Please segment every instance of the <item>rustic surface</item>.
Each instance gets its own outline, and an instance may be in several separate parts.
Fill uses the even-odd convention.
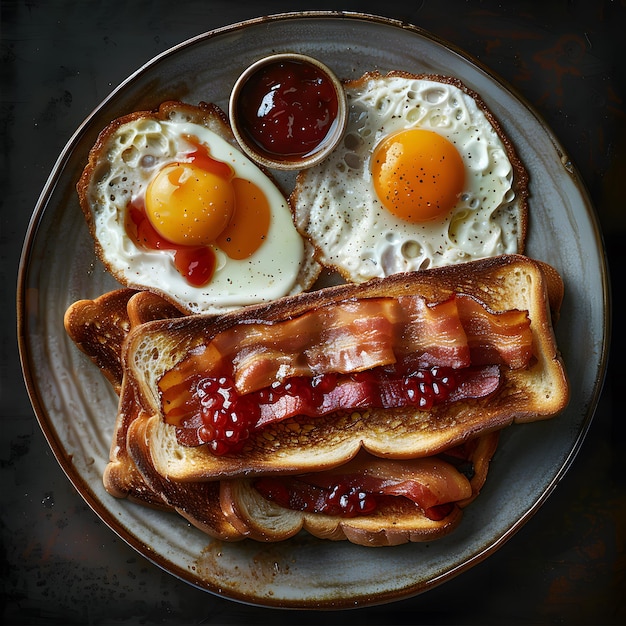
[[[21,379],[15,337],[14,288],[20,250],[32,209],[61,149],[84,118],[121,81],[156,54],[193,35],[250,17],[299,9],[342,9],[379,14],[416,24],[462,48],[510,83],[540,112],[578,166],[598,212],[613,273],[616,308],[621,304],[626,216],[622,187],[626,166],[626,5],[623,0],[472,2],[461,0],[372,1],[297,3],[276,0],[228,2],[193,0],[166,2],[162,0],[79,2],[68,0],[3,0],[1,9],[1,43],[0,187],[2,191],[0,250],[3,301],[0,346],[0,499],[0,567],[3,581],[0,604],[4,624],[50,624],[309,623],[554,624],[626,624],[626,482],[622,459],[626,437],[622,406],[624,334],[619,314],[614,323],[611,367],[592,428],[571,469],[544,506],[514,538],[482,564],[422,596],[390,605],[340,613],[298,613],[248,607],[206,594],[162,572],[125,544],[88,508],[59,468],[36,422]]]

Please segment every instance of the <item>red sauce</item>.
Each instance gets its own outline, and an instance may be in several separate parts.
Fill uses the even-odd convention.
[[[204,246],[190,246],[178,245],[162,237],[154,228],[147,217],[144,198],[142,195],[130,202],[127,207],[125,228],[128,235],[138,247],[148,250],[161,250],[173,252],[175,268],[186,280],[189,284],[195,287],[201,287],[209,283],[213,276],[216,264],[215,254],[211,248]],[[227,180],[231,180],[233,176],[233,170],[229,164],[215,159],[210,155],[206,147],[199,143],[194,136],[184,136],[196,149],[186,155],[186,159],[203,169],[213,173]]]
[[[338,114],[338,100],[333,84],[321,70],[308,63],[297,61],[280,61],[260,68],[244,85],[240,95],[238,109],[244,131],[263,153],[275,157],[302,157],[314,151],[324,142]]]
[[[200,287],[205,285],[212,279],[215,269],[216,261],[214,251],[208,247],[176,245],[159,235],[150,222],[146,214],[144,199],[142,195],[129,203],[126,213],[126,232],[138,247],[149,250],[161,250],[173,252],[175,268],[187,281],[191,286]],[[194,137],[186,136],[186,138],[196,149],[187,155],[188,159],[199,167],[228,179],[232,177],[233,173],[232,168],[227,164],[212,158],[205,147],[200,144]]]
[[[143,197],[134,200],[127,206],[126,232],[138,247],[149,250],[161,250],[173,252],[175,268],[187,281],[190,285],[198,287],[206,285],[212,278],[216,263],[215,255],[212,249],[208,247],[179,246],[161,237],[154,228],[146,215]]]
[[[234,382],[229,376],[204,377],[200,373],[192,381],[182,381],[181,386],[191,395],[181,405],[175,401],[181,389],[175,386],[162,393],[161,399],[166,421],[177,426],[178,441],[185,445],[209,444],[213,454],[220,455],[240,450],[252,433],[271,422],[296,415],[320,416],[334,411],[367,407],[391,407],[414,406],[426,411],[436,404],[444,402],[463,380],[462,374],[453,372],[451,368],[434,368],[401,373],[392,368],[387,370],[380,368],[358,372],[342,377],[331,372],[313,377],[297,376],[263,389],[243,395],[238,394]],[[271,419],[264,420],[265,414],[271,414]],[[167,408],[175,404],[177,408]],[[342,379],[344,384],[338,387]]]

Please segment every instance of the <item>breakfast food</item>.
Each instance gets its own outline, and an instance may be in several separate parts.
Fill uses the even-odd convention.
[[[193,106],[177,102],[166,102],[155,112],[137,112],[113,121],[100,135],[78,184],[79,199],[100,257],[110,272],[125,286],[154,291],[188,312],[220,311],[272,299],[309,288],[316,279],[320,269],[306,250],[306,245],[294,227],[286,198],[271,179],[237,149],[224,114],[214,105]]]
[[[121,362],[122,344],[131,329],[143,323],[158,319],[169,319],[182,316],[181,312],[159,296],[146,291],[137,291],[122,288],[106,293],[93,300],[84,299],[76,302],[66,310],[64,322],[67,333],[75,343],[100,369],[120,398],[110,452],[110,458],[103,476],[104,486],[111,495],[153,508],[169,511],[176,511],[184,516],[191,516],[191,521],[199,528],[211,536],[224,540],[233,541],[243,538],[240,532],[232,526],[219,506],[219,483],[209,482],[186,485],[181,488],[172,484],[166,493],[152,482],[147,482],[128,452],[126,441],[129,426],[134,420],[143,418],[140,405],[137,403],[132,385],[125,385]],[[191,508],[191,513],[186,513],[194,502],[203,504],[197,509]]]
[[[131,329],[148,321],[180,317],[181,313],[165,300],[148,292],[118,289],[91,300],[80,300],[69,307],[65,317],[66,330],[79,348],[98,366],[117,392],[121,395],[109,461],[103,476],[104,486],[111,495],[155,508],[178,513],[208,535],[226,541],[237,541],[246,537],[267,541],[284,540],[304,528],[316,536],[337,539],[346,539],[366,545],[394,545],[408,541],[425,541],[444,535],[455,528],[461,517],[461,510],[477,496],[486,479],[489,463],[497,446],[498,432],[481,436],[438,457],[423,459],[394,472],[393,466],[378,459],[376,463],[387,469],[385,498],[376,497],[374,511],[371,505],[372,495],[359,499],[359,493],[354,484],[349,485],[350,497],[342,506],[345,495],[335,495],[338,505],[327,505],[322,512],[294,512],[261,496],[259,489],[270,489],[272,494],[295,491],[300,500],[305,493],[320,487],[310,487],[311,476],[287,477],[266,477],[261,485],[245,480],[176,482],[160,476],[151,463],[149,451],[132,437],[128,438],[129,426],[136,420],[145,420],[133,386],[124,381],[121,365],[122,344]],[[346,481],[346,471],[351,471],[350,464],[331,473],[320,473],[317,479]],[[355,502],[368,505],[368,510],[359,512],[358,519],[346,517],[346,505]],[[393,493],[409,494],[420,506],[392,498]],[[428,515],[419,507],[428,505]],[[388,522],[393,515],[395,523]]]
[[[386,75],[374,72],[345,83],[350,113],[343,141],[323,163],[300,172],[290,199],[297,227],[313,243],[317,257],[323,265],[334,268],[349,282],[359,282],[401,271],[410,271],[468,261],[502,254],[523,253],[527,226],[527,173],[502,129],[479,96],[457,80],[449,77],[392,72]]]
[[[153,112],[137,112],[113,121],[100,135],[78,185],[79,200],[101,259],[124,288],[70,306],[65,317],[66,332],[108,378],[120,400],[103,484],[111,495],[174,512],[207,534],[224,541],[283,541],[304,530],[317,537],[375,547],[435,539],[452,531],[482,488],[503,427],[552,417],[564,410],[569,398],[568,383],[553,331],[563,297],[563,281],[554,268],[523,256],[527,225],[527,175],[509,140],[477,94],[453,78],[392,72],[384,76],[374,71],[344,85],[352,111],[343,143],[325,162],[299,172],[288,200],[268,176],[238,151],[224,114],[215,105],[166,102]],[[347,283],[327,287],[316,281],[323,265]],[[271,142],[285,133],[273,127]]]
[[[118,408],[118,422],[112,444],[110,461],[105,471],[104,482],[108,491],[118,497],[125,497],[147,505],[165,508],[165,504],[159,494],[150,489],[126,452],[125,439],[128,422],[138,416],[139,405],[133,402],[128,389],[122,393],[123,373],[121,361],[122,345],[131,328],[147,321],[183,316],[182,312],[165,300],[149,292],[139,292],[125,287],[103,294],[94,300],[84,299],[75,302],[67,310],[64,317],[65,330],[75,344],[100,370],[118,395],[122,394],[122,399]]]
[[[568,401],[568,385],[552,331],[550,311],[559,311],[563,285],[553,269],[522,256],[503,256],[492,259],[377,279],[361,285],[342,285],[211,318],[195,316],[143,325],[130,334],[124,346],[124,368],[137,390],[147,420],[133,422],[128,435],[148,446],[153,465],[161,475],[175,481],[211,480],[274,473],[299,473],[324,470],[346,463],[362,448],[378,457],[403,458],[432,455],[483,432],[499,429],[511,424],[551,417],[560,412]],[[324,311],[337,322],[319,329],[317,311]]]
[[[329,68],[318,60],[305,55],[290,53],[279,53],[259,60],[247,68],[234,84],[229,101],[229,113],[234,135],[246,153],[270,167],[282,170],[295,170],[310,166],[323,160],[342,136],[346,121],[345,96],[342,84]]]
[[[430,540],[450,532],[459,522],[462,509],[479,494],[497,444],[499,430],[512,423],[553,417],[566,406],[569,388],[552,333],[551,319],[557,319],[562,297],[561,279],[552,268],[520,256],[507,256],[468,264],[391,277],[361,285],[338,286],[219,316],[190,316],[153,321],[133,326],[124,344],[122,359],[125,375],[111,461],[105,475],[112,495],[131,498],[138,484],[206,533],[231,541],[246,537],[262,541],[281,541],[304,529],[316,536],[374,546]],[[446,303],[420,330],[439,328],[441,342],[430,342],[422,360],[464,358],[462,345],[448,340],[458,336],[450,317],[450,303],[461,297],[470,297],[473,320],[477,301],[495,326],[471,322],[466,334],[471,363],[448,375],[466,386],[424,410],[414,406],[372,408],[369,395],[366,406],[335,411],[327,415],[296,415],[270,423],[230,451],[217,450],[208,443],[176,436],[184,430],[184,420],[176,426],[168,423],[164,406],[175,397],[161,391],[158,384],[173,371],[181,394],[193,376],[187,366],[202,363],[213,338],[253,319],[276,329],[282,320],[305,319],[310,310],[331,309],[334,304],[367,300],[368,304],[410,297],[416,292],[425,298],[430,314]],[[362,320],[359,333],[369,326],[369,344],[385,329],[378,319],[372,326],[370,317]],[[123,483],[129,464],[142,479]],[[112,478],[122,481],[123,491],[111,489]],[[207,390],[196,377],[195,388]],[[252,354],[250,342],[241,351]],[[193,401],[186,406],[193,413]]]
[[[227,520],[245,537],[266,542],[287,540],[303,530],[322,539],[345,540],[364,546],[386,546],[437,539],[454,530],[461,520],[463,509],[476,499],[485,482],[490,462],[498,444],[499,433],[495,431],[478,437],[436,456],[399,461],[376,458],[362,452],[353,460],[333,470],[296,476],[267,477],[221,481],[220,503]]]

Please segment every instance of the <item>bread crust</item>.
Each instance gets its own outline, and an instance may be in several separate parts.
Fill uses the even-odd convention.
[[[121,361],[122,345],[130,329],[131,324],[126,305],[136,292],[130,289],[122,288],[105,293],[95,299],[84,299],[74,302],[66,311],[64,317],[64,326],[68,335],[79,349],[98,367],[119,395],[123,375]]]
[[[143,426],[143,445],[149,446],[156,470],[169,479],[184,481],[210,480],[264,474],[315,471],[340,465],[356,455],[361,448],[377,456],[393,458],[408,458],[431,455],[483,433],[500,429],[511,424],[550,418],[562,411],[570,398],[566,373],[554,338],[550,310],[560,305],[562,286],[555,271],[547,281],[544,265],[520,255],[508,255],[456,266],[450,266],[373,280],[361,285],[342,285],[283,299],[221,316],[192,316],[181,319],[147,324],[130,333],[123,355],[125,369],[135,382],[143,410],[150,416]],[[176,441],[175,428],[165,423],[161,415],[157,381],[161,374],[187,355],[188,351],[225,329],[250,320],[276,321],[296,316],[310,309],[355,297],[404,295],[418,292],[430,302],[444,301],[453,293],[473,294],[494,310],[520,309],[529,311],[536,361],[526,370],[503,370],[503,384],[495,397],[435,406],[429,413],[406,408],[347,412],[314,418],[299,416],[272,424],[252,435],[241,453],[216,457],[205,446],[183,447]]]
[[[260,542],[273,542],[287,540],[304,530],[318,538],[335,541],[346,540],[359,545],[374,547],[391,546],[414,542],[425,542],[440,538],[452,532],[458,525],[462,517],[462,509],[455,505],[449,515],[440,520],[430,520],[411,502],[403,498],[396,498],[370,515],[347,518],[288,510],[264,499],[254,488],[248,479],[221,481],[221,500],[224,513],[242,535]]]
[[[377,547],[399,545],[411,542],[425,542],[445,536],[454,530],[460,522],[463,509],[476,499],[485,483],[489,465],[498,445],[499,435],[497,431],[476,438],[468,443],[470,450],[468,461],[473,465],[473,475],[471,479],[472,495],[463,501],[456,502],[450,513],[440,520],[429,519],[416,505],[404,498],[395,498],[384,503],[372,514],[349,518],[288,510],[262,497],[254,488],[251,479],[226,480],[220,481],[220,500],[222,509],[227,518],[242,535],[263,542],[283,541],[292,537],[303,530],[319,538],[335,540],[346,540],[359,545]]]

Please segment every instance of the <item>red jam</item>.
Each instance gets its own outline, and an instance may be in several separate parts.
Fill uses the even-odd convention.
[[[175,268],[187,281],[192,286],[201,287],[207,284],[211,279],[214,273],[216,262],[215,255],[212,249],[208,247],[201,247],[179,246],[168,241],[159,235],[150,222],[146,214],[143,198],[137,198],[127,206],[126,231],[138,247],[150,250],[168,250],[173,252]]]
[[[243,86],[239,100],[238,111],[244,131],[258,148],[268,156],[291,157],[303,157],[314,152],[324,141],[330,132],[338,112],[338,99],[332,82],[321,70],[311,64],[299,61],[281,61],[261,67]]]
[[[172,252],[174,257],[174,264],[177,270],[191,286],[201,287],[209,283],[214,273],[216,265],[215,253],[210,247],[177,245],[161,236],[152,225],[146,213],[144,196],[140,196],[131,201],[127,207],[125,227],[127,234],[138,247],[149,250],[167,250]],[[215,173],[227,179],[232,177],[232,170],[228,164],[212,158],[205,147],[200,144],[193,137],[187,136],[186,139],[195,146],[195,150],[186,156],[188,160],[204,170]]]
[[[320,416],[337,410],[370,407],[387,407],[415,406],[422,410],[428,410],[435,404],[444,402],[462,380],[451,368],[432,368],[401,374],[392,369],[377,368],[342,376],[332,373],[309,377],[294,377],[260,390],[243,395],[237,393],[233,380],[229,377],[199,377],[193,384],[196,390],[190,400],[192,411],[189,416],[193,424],[186,424],[186,418],[182,419],[178,433],[180,441],[187,445],[208,444],[213,453],[217,456],[240,450],[251,435],[263,423],[296,415]],[[166,420],[178,421],[173,411],[168,411],[169,394],[162,394]],[[267,412],[273,417],[265,422],[264,416]],[[195,418],[199,409],[200,423]],[[178,389],[172,388],[175,397]]]

